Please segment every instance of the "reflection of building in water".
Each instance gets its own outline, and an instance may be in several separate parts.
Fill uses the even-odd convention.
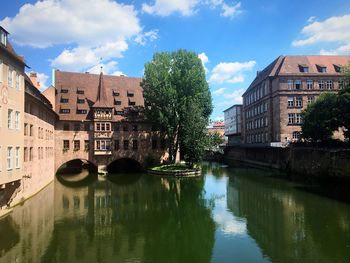
[[[53,191],[53,184],[51,184],[38,194],[28,201],[23,206],[19,206],[4,220],[10,220],[14,228],[6,235],[6,239],[12,240],[13,238],[16,242],[11,242],[11,247],[3,248],[5,247],[0,247],[0,262],[38,262],[45,252],[50,242],[54,230]],[[2,235],[1,240],[5,239]]]
[[[181,262],[181,258],[191,257],[183,251],[192,251],[194,260],[201,252],[201,257],[206,259],[197,262],[209,262],[214,240],[215,226],[210,216],[210,211],[205,207],[204,201],[198,202],[200,192],[192,187],[200,188],[193,179],[193,187],[187,182],[185,190],[180,181],[155,178],[149,178],[141,177],[138,181],[128,184],[119,184],[108,181],[97,181],[87,187],[69,188],[58,183],[55,187],[55,236],[45,257],[57,262],[76,262],[97,261],[102,259],[123,262],[131,261],[136,262],[153,262],[146,259],[157,257],[164,259],[171,253],[176,253],[178,257],[177,262]],[[174,244],[181,239],[185,239],[182,243],[162,250],[156,249],[165,243]],[[158,255],[154,255],[148,252],[159,250]]]
[[[316,197],[300,191],[292,190],[286,187],[282,188],[280,184],[270,180],[260,174],[260,178],[242,177],[237,178],[233,176],[230,180],[227,191],[227,205],[232,212],[237,216],[246,218],[247,222],[247,227],[249,235],[254,238],[265,254],[274,262],[334,262],[335,249],[330,247],[329,235],[338,238],[344,235],[344,227],[338,222],[332,222],[331,215],[335,218],[345,218],[338,213],[343,213],[350,218],[345,209],[340,210],[335,207],[331,200],[326,200],[322,205]],[[347,249],[344,243],[344,247],[336,247],[341,255],[348,254]],[[324,230],[325,225],[332,226],[331,230]]]

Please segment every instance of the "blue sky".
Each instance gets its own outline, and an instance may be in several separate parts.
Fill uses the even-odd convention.
[[[140,1],[86,0],[59,0],[3,1],[0,11],[0,24],[10,32],[11,41],[18,53],[25,56],[27,64],[31,67],[28,71],[38,72],[43,87],[50,85],[52,68],[63,70],[81,72],[88,71],[98,73],[102,64],[106,74],[124,74],[128,76],[142,76],[144,63],[150,61],[154,52],[171,51],[182,48],[197,52],[200,56],[207,71],[207,77],[212,93],[214,106],[213,121],[223,116],[222,111],[232,105],[241,102],[241,96],[255,76],[257,71],[262,69],[279,55],[302,54],[350,54],[350,0],[308,0],[300,1],[268,0],[270,1],[252,0],[233,1],[225,0],[144,0]]]

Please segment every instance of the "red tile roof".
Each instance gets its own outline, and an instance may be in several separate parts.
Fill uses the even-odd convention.
[[[141,78],[128,77],[122,76],[116,76],[104,75],[101,79],[101,75],[84,73],[62,72],[64,71],[55,70],[55,87],[57,92],[56,101],[56,111],[59,115],[61,120],[86,120],[91,119],[92,115],[91,108],[98,106],[105,106],[110,108],[114,108],[114,111],[123,111],[131,105],[129,104],[135,104],[135,106],[144,106],[143,91],[140,85],[141,81]],[[113,115],[113,120],[115,121],[124,119],[124,117],[120,115]],[[71,113],[67,114],[60,113],[60,109],[69,109]],[[78,114],[76,111],[82,109],[88,110],[86,114]],[[61,102],[61,98],[69,99],[67,103]],[[78,100],[84,100],[84,103],[77,103]],[[62,90],[67,90],[67,93],[62,93]],[[104,94],[99,91],[104,91],[105,95]]]

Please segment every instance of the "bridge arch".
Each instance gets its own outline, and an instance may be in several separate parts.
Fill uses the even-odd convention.
[[[78,173],[82,171],[84,169],[88,170],[90,172],[97,172],[97,166],[93,161],[82,158],[73,158],[75,159],[65,160],[60,163],[56,164],[56,175],[62,173]]]
[[[133,158],[125,157],[121,157],[123,158],[119,158],[112,161],[107,165],[107,172],[110,173],[135,173],[144,170],[144,168],[142,164],[137,160]]]

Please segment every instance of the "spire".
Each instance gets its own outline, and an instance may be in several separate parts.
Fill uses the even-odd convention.
[[[108,102],[104,85],[103,78],[103,74],[102,69],[100,75],[99,79],[99,83],[98,87],[97,96],[96,100],[93,106],[93,107],[98,108],[113,108],[108,105]]]

